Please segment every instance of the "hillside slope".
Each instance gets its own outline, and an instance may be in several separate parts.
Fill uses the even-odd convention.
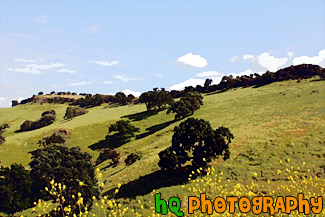
[[[225,162],[218,160],[211,164],[218,170],[225,172],[225,178],[244,184],[251,180],[252,174],[256,172],[262,177],[258,181],[272,180],[281,181],[284,177],[276,175],[277,169],[285,170],[290,164],[281,164],[279,160],[289,163],[296,168],[304,162],[311,168],[310,174],[325,178],[324,166],[325,152],[324,146],[325,112],[325,81],[317,81],[313,78],[299,82],[293,81],[278,82],[258,88],[240,88],[217,94],[209,94],[204,96],[204,105],[192,116],[210,121],[213,128],[224,126],[229,128],[235,138],[231,144],[231,158]],[[21,163],[26,167],[31,159],[28,152],[38,147],[37,141],[43,137],[51,134],[55,129],[62,128],[71,130],[71,135],[67,141],[67,146],[80,146],[83,150],[92,153],[94,162],[98,155],[98,146],[108,132],[108,126],[121,118],[130,119],[133,125],[140,128],[137,138],[117,149],[121,154],[121,163],[113,168],[107,166],[107,161],[98,166],[102,171],[105,181],[105,191],[112,189],[119,183],[124,184],[121,189],[121,195],[127,195],[130,188],[135,189],[131,196],[148,195],[140,198],[143,202],[154,198],[148,193],[155,189],[168,186],[168,182],[159,179],[158,153],[162,150],[171,145],[172,129],[182,121],[175,122],[173,114],[166,115],[166,110],[147,117],[144,112],[145,105],[130,105],[118,107],[111,107],[107,105],[91,108],[87,114],[68,121],[63,119],[67,105],[37,104],[31,105],[27,104],[5,109],[0,109],[0,123],[6,122],[11,126],[5,133],[6,142],[0,146],[0,160],[3,165],[8,166],[14,162]],[[14,133],[25,120],[37,120],[43,111],[54,109],[57,113],[57,121],[52,125],[36,130],[28,132]],[[133,151],[141,151],[143,156],[141,160],[128,167],[124,165],[124,158]],[[189,193],[179,186],[159,189],[167,196],[172,196],[177,192],[181,197]]]

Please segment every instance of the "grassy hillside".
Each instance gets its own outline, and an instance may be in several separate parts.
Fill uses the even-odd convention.
[[[298,171],[306,174],[320,177],[319,184],[325,188],[325,150],[324,146],[325,112],[325,82],[309,79],[300,82],[294,81],[278,82],[258,88],[243,88],[235,89],[219,94],[209,94],[204,96],[204,105],[192,116],[210,121],[213,128],[224,126],[229,128],[235,138],[231,144],[231,158],[226,161],[218,160],[212,163],[218,175],[223,172],[223,178],[219,183],[225,187],[226,182],[229,186],[234,186],[238,183],[245,186],[253,180],[259,187],[257,191],[266,194],[274,191],[281,195],[286,194],[280,189],[276,188],[282,184],[288,184],[285,169],[302,167],[304,161],[306,166]],[[98,166],[102,171],[105,182],[105,191],[111,191],[118,183],[122,183],[121,194],[134,196],[137,200],[124,200],[125,206],[133,207],[137,211],[145,216],[151,214],[154,198],[150,193],[157,189],[161,192],[164,198],[177,195],[182,199],[187,195],[199,195],[199,190],[193,192],[193,186],[203,191],[210,192],[212,197],[217,196],[216,188],[206,186],[207,178],[199,183],[191,182],[187,184],[180,179],[170,180],[159,173],[158,160],[158,153],[162,150],[171,145],[172,129],[182,121],[175,122],[173,113],[167,115],[166,110],[150,116],[145,115],[145,104],[116,107],[105,105],[89,109],[89,113],[69,121],[63,119],[67,105],[39,104],[30,105],[26,104],[0,110],[0,123],[6,122],[11,126],[4,134],[6,142],[0,146],[0,160],[3,165],[8,166],[15,162],[28,166],[30,159],[28,152],[38,147],[37,143],[42,137],[50,135],[56,129],[62,128],[71,130],[71,134],[67,142],[67,146],[80,146],[82,150],[90,153],[95,161],[98,156],[98,147],[108,131],[108,126],[122,118],[131,120],[132,124],[140,128],[137,138],[117,149],[121,154],[121,163],[114,168],[108,167],[106,161]],[[54,109],[57,113],[57,121],[53,124],[35,131],[14,133],[25,120],[37,120],[43,111]],[[128,154],[135,151],[141,151],[143,155],[142,159],[128,167],[124,165],[124,160]],[[170,183],[178,184],[169,188]],[[277,170],[283,171],[277,175]],[[146,206],[141,210],[141,204]],[[213,177],[216,175],[210,175],[206,178]],[[259,175],[253,178],[254,173]],[[187,205],[183,204],[184,210]]]

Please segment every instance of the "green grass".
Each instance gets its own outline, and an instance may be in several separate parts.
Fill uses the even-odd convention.
[[[319,167],[324,166],[325,151],[324,146],[325,112],[325,81],[310,82],[315,79],[308,79],[298,83],[294,81],[279,82],[258,88],[238,88],[223,93],[204,96],[204,105],[192,116],[210,121],[213,128],[221,126],[228,127],[235,137],[231,145],[231,158],[226,161],[217,160],[211,164],[219,171],[223,171],[225,178],[231,179],[233,183],[246,183],[250,181],[254,172],[264,176],[257,182],[263,182],[267,179],[279,183],[284,177],[284,173],[280,175],[275,174],[277,169],[283,170],[289,166],[297,167],[304,162],[311,168],[310,175],[320,174],[321,179],[324,180],[324,170]],[[0,146],[0,160],[3,165],[8,166],[14,162],[21,163],[26,167],[31,159],[28,152],[38,147],[37,142],[43,137],[49,135],[56,129],[62,128],[71,130],[71,134],[67,142],[67,146],[79,146],[93,156],[95,161],[98,155],[98,151],[89,149],[89,146],[104,139],[108,131],[108,126],[124,116],[146,111],[144,104],[115,107],[104,105],[89,109],[89,113],[75,118],[69,122],[63,119],[67,105],[39,104],[32,105],[20,105],[14,108],[0,109],[0,123],[6,122],[11,126],[5,134],[6,142]],[[115,187],[118,183],[126,184],[137,179],[142,176],[149,175],[158,170],[158,153],[162,150],[171,145],[172,129],[182,121],[173,122],[174,116],[163,111],[139,121],[132,121],[133,125],[140,128],[138,135],[142,135],[142,139],[136,139],[116,149],[121,153],[121,163],[114,168],[107,168],[107,162],[100,164],[105,182],[105,190],[109,190]],[[57,121],[51,125],[34,131],[18,133],[13,132],[26,120],[37,120],[43,111],[53,109],[57,112]],[[179,185],[158,189],[165,197],[177,194],[182,197],[189,193]],[[128,167],[123,163],[126,156],[135,151],[141,151],[143,155],[142,159]],[[148,207],[152,206],[147,202],[153,200],[153,196],[149,194],[144,196],[137,196]],[[138,208],[139,204],[132,200],[126,200],[128,206]],[[152,212],[139,209],[137,210],[144,213]],[[147,186],[139,184],[139,188]],[[290,164],[285,160],[290,159]],[[186,187],[194,185],[190,183]],[[278,162],[282,160],[282,165]]]

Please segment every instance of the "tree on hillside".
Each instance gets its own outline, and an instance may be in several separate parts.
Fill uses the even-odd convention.
[[[53,110],[49,110],[51,111],[46,111],[41,114],[41,118],[38,120],[34,122],[29,120],[25,121],[20,127],[20,131],[28,131],[38,129],[44,127],[53,123],[56,119],[56,112]]]
[[[59,130],[55,130],[53,134],[50,136],[42,138],[38,143],[39,145],[44,147],[55,144],[64,144],[66,140],[70,134],[70,131],[65,129],[57,129]]]
[[[213,81],[212,79],[206,79],[204,85],[205,90],[208,91]]]
[[[99,106],[104,103],[104,96],[99,94],[97,94],[93,96],[90,94],[81,93],[80,95],[85,96],[85,98],[80,98],[75,101],[74,105],[79,105],[81,107],[90,107]]]
[[[139,128],[136,127],[130,124],[130,121],[120,120],[110,126],[109,129],[108,135],[106,137],[107,140],[112,143],[122,144],[126,143],[130,141],[132,137],[134,137],[136,132],[139,132]]]
[[[117,92],[112,100],[112,102],[113,102],[120,105],[126,105],[132,103],[135,97],[131,94],[130,93],[127,97],[123,92]]]
[[[76,107],[71,106],[67,107],[66,112],[64,117],[65,119],[69,119],[72,120],[72,118],[78,116],[88,113],[89,112],[85,109],[80,107]]]
[[[28,208],[31,206],[32,202],[30,199],[31,193],[32,178],[31,177],[28,170],[26,170],[22,165],[14,163],[9,167],[11,168],[1,166],[0,169],[0,212],[3,212],[9,215],[14,213]]]
[[[19,105],[19,104],[18,100],[12,100],[12,107]]]
[[[124,105],[128,104],[127,103],[127,96],[122,92],[117,92],[114,97],[113,102],[117,104]]]
[[[171,146],[159,153],[160,160],[158,164],[160,168],[164,170],[169,169],[174,169],[179,168],[187,162],[191,161],[192,166],[196,168],[205,166],[214,159],[220,156],[225,160],[230,157],[229,145],[234,137],[230,132],[228,128],[223,127],[213,130],[209,122],[202,119],[189,118],[174,129],[174,133],[172,139],[172,146]]]
[[[133,94],[129,94],[127,97],[127,103],[132,103],[135,98]]]
[[[139,100],[141,103],[145,103],[147,110],[152,110],[150,109],[157,110],[161,110],[165,108],[169,105],[173,103],[173,100],[171,94],[163,88],[162,88],[159,90],[158,88],[154,88],[153,91],[149,91],[145,92],[140,95]]]
[[[203,106],[203,102],[202,100],[203,98],[201,94],[197,92],[187,92],[184,97],[182,97],[179,101],[175,102],[167,112],[167,114],[171,112],[176,113],[175,118],[176,119],[182,119],[193,114],[195,111],[199,109],[202,104]]]
[[[51,145],[53,146],[48,146],[42,149],[38,149],[31,152],[32,156],[32,160],[29,164],[31,168],[31,175],[33,179],[32,191],[34,197],[34,201],[36,201],[40,198],[47,199],[55,199],[53,198],[48,198],[48,194],[45,189],[45,187],[51,189],[50,183],[53,179],[57,183],[65,184],[66,188],[62,195],[65,199],[64,206],[71,205],[72,210],[76,212],[78,208],[72,196],[73,195],[77,196],[79,191],[83,198],[83,204],[88,207],[92,205],[92,201],[91,197],[93,196],[97,197],[99,194],[99,189],[97,185],[97,180],[95,176],[94,166],[92,163],[90,154],[82,152],[79,147],[70,148],[58,145]]]

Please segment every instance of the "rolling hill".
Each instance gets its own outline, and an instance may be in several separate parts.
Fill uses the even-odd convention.
[[[162,173],[157,164],[159,159],[158,153],[170,145],[174,127],[179,125],[183,120],[175,121],[174,114],[166,114],[166,110],[154,115],[147,114],[145,104],[127,105],[118,107],[106,104],[88,109],[88,113],[70,120],[63,119],[68,104],[26,104],[13,107],[0,109],[0,123],[8,123],[11,127],[3,134],[7,141],[0,146],[0,160],[2,165],[7,166],[17,162],[27,167],[31,156],[28,152],[40,147],[37,143],[41,138],[51,135],[56,129],[68,129],[71,133],[66,143],[69,147],[80,146],[82,150],[91,154],[95,163],[99,153],[99,149],[108,132],[108,127],[120,119],[130,120],[133,125],[141,129],[134,140],[117,148],[121,155],[120,164],[115,167],[109,167],[107,161],[96,166],[101,170],[105,184],[104,191],[109,196],[119,183],[123,185],[115,198],[122,202],[122,207],[130,207],[143,216],[152,215],[154,207],[154,197],[152,192],[160,191],[165,199],[176,195],[183,200],[188,196],[205,192],[212,197],[228,194],[239,192],[251,192],[255,194],[272,195],[288,195],[303,191],[309,191],[310,195],[325,195],[325,138],[324,134],[325,124],[325,81],[314,78],[299,81],[293,80],[274,83],[256,88],[252,87],[231,89],[225,92],[204,94],[203,105],[192,117],[208,120],[214,129],[220,126],[228,127],[235,137],[231,145],[231,158],[225,161],[219,159],[210,164],[215,170],[214,174],[203,176],[196,174],[197,179],[189,182],[188,177],[178,173]],[[58,118],[53,124],[37,130],[16,133],[22,123],[26,120],[37,120],[43,111],[55,109]],[[318,185],[309,183],[295,191],[291,186],[297,186],[287,181],[291,174],[305,174],[295,179],[295,183],[302,183],[304,176],[316,178]],[[125,165],[124,160],[127,155],[136,151],[142,152],[142,159],[129,166]],[[22,215],[33,216],[30,210],[25,210]],[[186,212],[187,204],[183,201],[182,208]],[[223,179],[215,180],[216,174]]]

